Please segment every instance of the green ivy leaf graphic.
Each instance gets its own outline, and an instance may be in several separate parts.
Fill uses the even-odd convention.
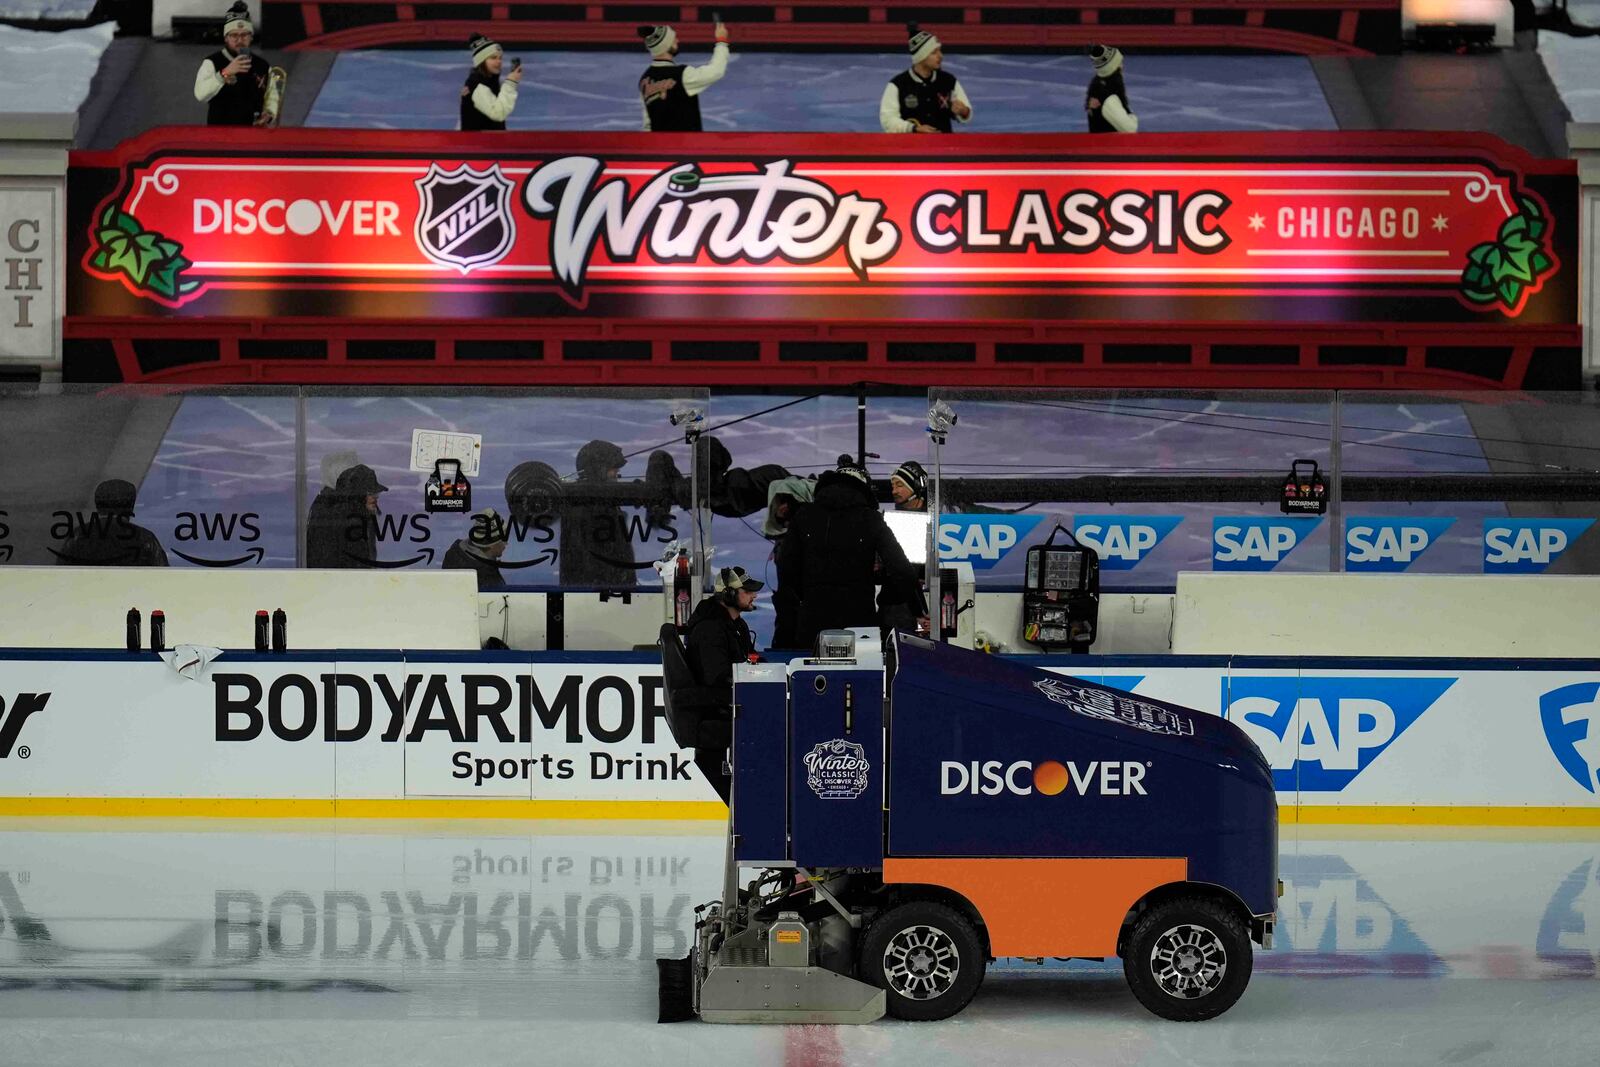
[[[1528,288],[1537,286],[1543,277],[1556,266],[1543,241],[1549,227],[1543,209],[1530,197],[1518,197],[1520,212],[1500,224],[1495,240],[1481,243],[1469,250],[1461,278],[1460,291],[1464,298],[1474,304],[1484,306],[1501,305],[1506,312],[1516,309]]]
[[[170,261],[149,274],[147,281],[148,287],[154,292],[171,299],[177,296],[177,283],[175,265]]]
[[[1520,215],[1510,217],[1500,228],[1498,235],[1501,242],[1505,242],[1515,236],[1525,236],[1529,228],[1529,221],[1527,217]]]
[[[181,254],[182,245],[156,232],[147,230],[133,217],[112,204],[101,215],[93,235],[97,245],[92,251],[89,261],[91,268],[102,272],[122,274],[137,288],[170,300],[182,293],[193,291],[200,283],[182,280],[181,274],[193,264]]]

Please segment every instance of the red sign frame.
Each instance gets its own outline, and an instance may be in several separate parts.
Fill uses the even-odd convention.
[[[238,131],[222,150],[200,130],[157,130],[106,153],[73,153],[70,174],[69,314],[102,317],[332,317],[363,321],[583,317],[646,321],[951,321],[1575,324],[1577,184],[1573,162],[1538,160],[1489,136],[1367,133],[895,137],[876,135],[424,135],[361,131]]]

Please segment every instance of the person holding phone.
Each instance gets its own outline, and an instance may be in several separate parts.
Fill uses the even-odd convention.
[[[973,112],[971,103],[959,81],[942,67],[942,43],[933,33],[920,29],[916,23],[908,23],[907,30],[912,66],[889,81],[880,99],[879,120],[884,133],[950,133],[954,122],[967,123]]]
[[[671,26],[638,26],[637,31],[652,57],[652,62],[638,82],[643,114],[643,129],[647,132],[699,132],[703,129],[698,95],[725,75],[729,54],[729,32],[719,18],[715,18],[715,44],[711,61],[705,65],[693,67],[677,63],[678,44],[676,32]]]
[[[479,33],[468,42],[473,68],[460,93],[460,129],[464,131],[505,130],[507,120],[514,109],[522,73],[520,59],[513,60],[509,73],[502,80],[503,50],[500,44]]]
[[[248,51],[253,39],[253,27],[246,4],[241,0],[236,0],[224,16],[224,49],[207,56],[200,65],[194,87],[195,99],[208,104],[207,126],[248,126],[265,124],[267,120],[262,116],[270,64]]]

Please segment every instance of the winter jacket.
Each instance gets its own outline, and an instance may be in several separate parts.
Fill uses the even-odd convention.
[[[562,585],[571,587],[592,586],[610,589],[633,589],[638,582],[626,517],[622,509],[611,502],[582,498],[586,488],[617,483],[585,480],[568,487],[570,498],[561,508],[559,574]]]
[[[727,706],[732,707],[733,664],[744,661],[755,648],[749,627],[742,618],[731,617],[721,602],[713,597],[701,601],[691,615],[686,628],[685,649],[690,667],[700,685],[725,692]]]
[[[377,559],[377,531],[375,518],[365,507],[365,496],[342,491],[334,487],[324,487],[313,501],[308,514],[306,536],[306,567],[311,568],[350,569],[370,566]]]
[[[811,648],[821,630],[879,625],[875,597],[875,572],[881,560],[883,584],[914,582],[917,574],[883,519],[869,485],[832,470],[819,477],[814,499],[792,519],[779,565],[779,586],[798,589],[801,599],[796,647]]]
[[[504,589],[506,584],[497,562],[474,551],[474,547],[466,537],[455,541],[445,554],[442,565],[443,569],[468,569],[477,572],[477,583],[479,591],[490,591]]]
[[[57,564],[72,566],[170,566],[168,556],[153,532],[132,522],[128,517],[97,512],[86,525],[77,530],[63,545],[57,556]]]

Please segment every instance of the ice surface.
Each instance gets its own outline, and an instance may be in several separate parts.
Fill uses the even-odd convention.
[[[655,1024],[655,959],[686,952],[694,907],[717,893],[722,840],[716,824],[131,823],[78,821],[0,822],[0,1061],[8,1065],[116,1064],[120,1067],[487,1063],[885,1064],[1187,1063],[1558,1064],[1592,1062],[1600,1021],[1594,1009],[1600,937],[1600,838],[1563,838],[1530,831],[1459,831],[1430,838],[1347,828],[1285,829],[1278,947],[1257,954],[1251,987],[1231,1013],[1208,1024],[1170,1024],[1152,1017],[1131,998],[1117,964],[997,962],[969,1009],[946,1023],[827,1028]]]
[[[1541,30],[1538,35],[1538,47],[1547,69],[1574,122],[1600,122],[1600,36],[1577,37]],[[1573,21],[1580,25],[1591,26],[1600,25],[1600,0],[1576,0],[1567,6]]]
[[[90,83],[101,57],[112,41],[117,24],[109,22],[86,28],[52,32],[35,31],[0,25],[0,112],[74,114],[88,94]],[[20,18],[29,16],[11,14],[9,9],[0,5],[0,17]],[[49,17],[82,17],[77,15],[52,13]]]
[[[1308,59],[1284,56],[1141,56],[1129,61],[1126,85],[1143,131],[1335,129],[1336,125]],[[905,54],[738,54],[737,41],[726,77],[700,97],[706,130],[879,132],[877,106],[886,81],[906,67]],[[460,86],[468,71],[463,51],[444,51],[358,51],[340,55],[307,120],[306,125],[414,129],[456,129]],[[960,79],[976,110],[971,132],[1084,132],[1083,96],[1091,74],[1083,55],[947,55],[946,67]],[[517,105],[509,124],[511,129],[638,130],[642,120],[635,84],[649,62],[641,52],[530,52]],[[685,50],[682,61],[697,65],[709,56]],[[412,104],[404,110],[394,105],[401,97]]]

